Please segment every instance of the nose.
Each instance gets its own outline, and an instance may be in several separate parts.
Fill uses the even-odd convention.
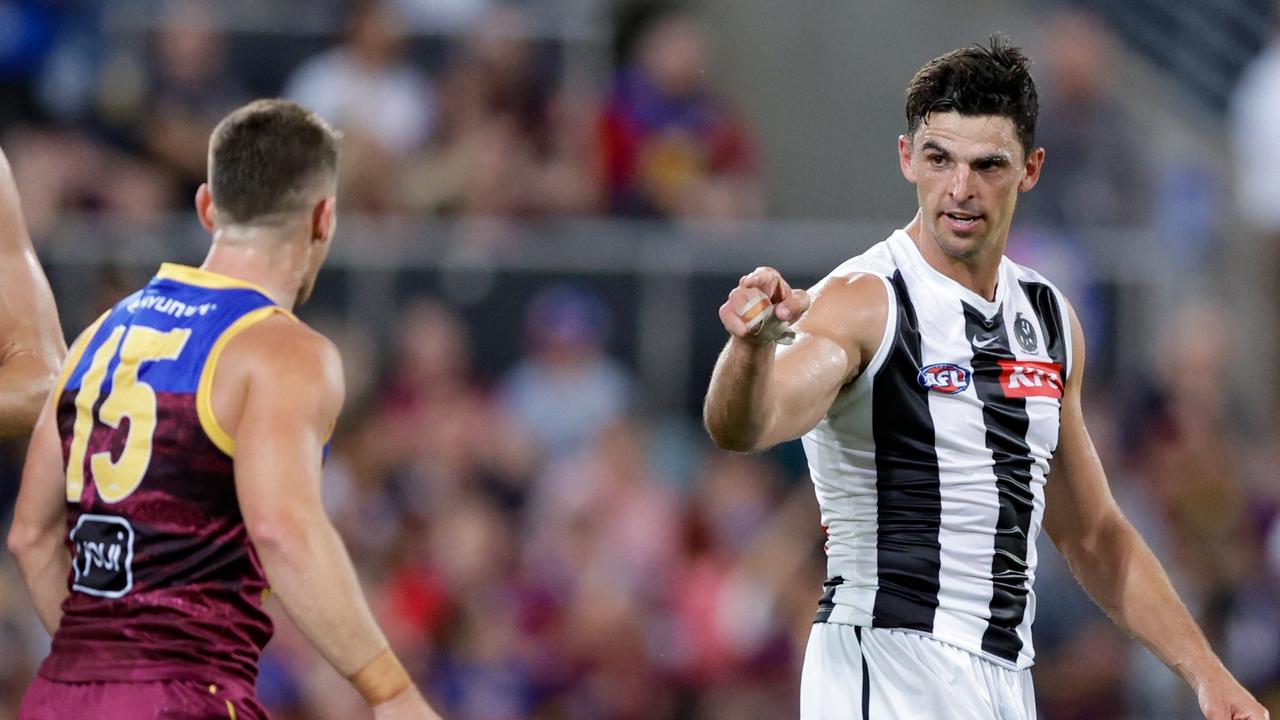
[[[954,199],[962,202],[974,197],[972,184],[973,180],[973,172],[966,164],[957,164],[952,174],[949,190],[950,196]]]

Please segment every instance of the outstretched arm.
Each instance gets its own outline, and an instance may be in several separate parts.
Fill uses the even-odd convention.
[[[1101,464],[1084,423],[1080,398],[1085,354],[1083,336],[1076,315],[1072,312],[1073,367],[1063,399],[1060,439],[1046,491],[1045,528],[1081,584],[1116,623],[1139,640],[1192,686],[1207,720],[1263,720],[1270,717],[1267,711],[1232,677],[1214,653],[1193,618],[1178,597],[1160,563],[1117,506],[1111,494]]]
[[[237,495],[246,526],[274,591],[296,624],[328,662],[355,685],[380,718],[438,718],[427,705],[390,649],[364,598],[348,553],[322,507],[320,488],[323,447],[341,407],[343,396],[341,365],[336,349],[324,338],[294,321],[277,316],[250,328],[229,344],[215,377],[214,408],[241,405],[234,424],[225,426],[235,441],[234,463]]]
[[[791,289],[775,269],[761,267],[742,278],[718,313],[730,337],[718,360],[705,399],[704,422],[714,442],[725,450],[758,451],[804,434],[821,420],[844,385],[854,379],[870,359],[883,336],[887,313],[887,296],[881,279],[867,275],[829,278],[809,292]],[[796,338],[791,346],[776,346],[749,333],[739,313],[757,289],[766,293],[777,308],[778,318],[795,324]]]
[[[22,437],[30,433],[65,354],[66,349],[51,291],[34,251],[22,214],[17,190],[7,159],[0,151],[0,437]]]

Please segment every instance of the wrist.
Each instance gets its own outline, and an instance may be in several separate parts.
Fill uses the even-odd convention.
[[[1198,692],[1204,686],[1229,673],[1219,659],[1210,650],[1202,654],[1176,662],[1173,666],[1174,671],[1183,678],[1192,689]]]
[[[381,652],[352,675],[347,678],[371,708],[395,699],[413,688],[413,683],[404,667],[389,648],[384,648]]]

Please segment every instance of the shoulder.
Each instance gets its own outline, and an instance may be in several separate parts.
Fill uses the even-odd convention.
[[[342,391],[342,367],[340,355],[332,341],[290,315],[275,313],[245,329],[230,341],[223,353],[219,371],[241,376],[269,392],[288,393],[299,390],[316,391],[340,395]]]

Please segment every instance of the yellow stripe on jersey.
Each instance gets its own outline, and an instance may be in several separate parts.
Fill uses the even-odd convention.
[[[229,720],[237,720],[237,714],[235,709],[233,705],[230,700],[226,700],[225,702],[228,714]]]
[[[242,331],[276,313],[280,313],[296,321],[297,317],[280,306],[265,306],[245,314],[225,329],[212,346],[201,373],[196,396],[196,409],[201,426],[214,445],[230,457],[234,457],[235,447],[234,439],[221,426],[214,415],[212,397],[212,389],[218,361],[222,352],[230,341]]]
[[[163,263],[156,274],[157,278],[168,279],[194,286],[212,289],[249,289],[271,297],[266,289],[259,285],[248,281],[195,267],[172,263]]]
[[[111,311],[109,310],[96,319],[74,342],[66,358],[50,397],[50,401],[56,406],[60,399],[66,384],[75,368],[79,363],[88,345]]]

